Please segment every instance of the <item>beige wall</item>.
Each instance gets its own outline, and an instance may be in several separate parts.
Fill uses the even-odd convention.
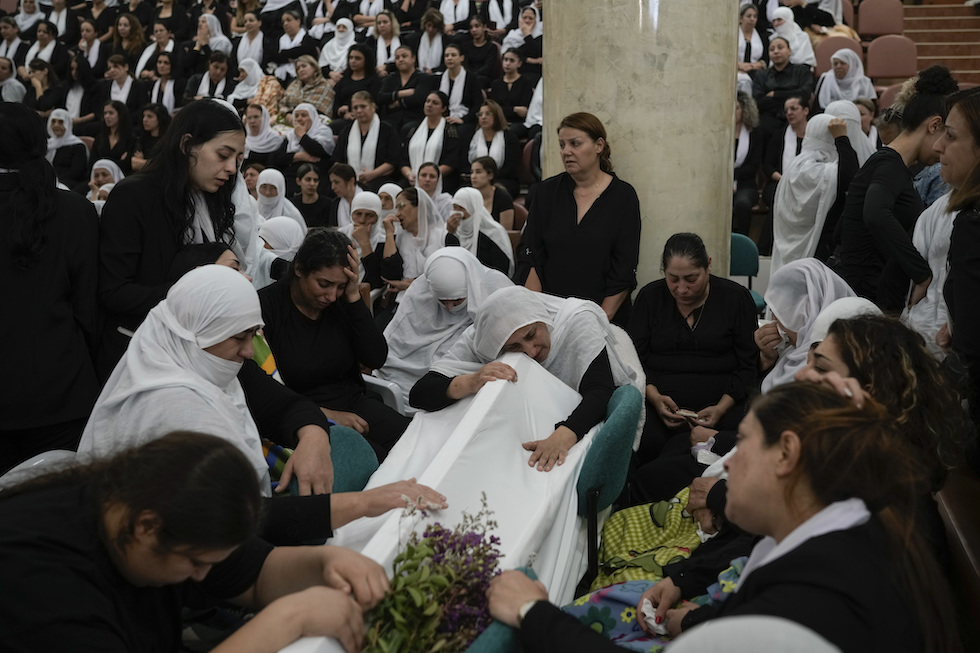
[[[639,196],[643,222],[638,277],[639,287],[661,276],[659,262],[665,240],[678,231],[694,231],[705,239],[715,275],[728,276],[733,161],[737,2],[717,0],[550,0],[544,4],[544,138],[542,158],[545,178],[561,172],[555,128],[563,116],[576,111],[594,112],[606,125],[616,174],[634,186]]]

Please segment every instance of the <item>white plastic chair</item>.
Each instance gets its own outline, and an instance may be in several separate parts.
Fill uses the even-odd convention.
[[[46,467],[62,463],[67,463],[74,459],[76,455],[75,451],[61,450],[52,450],[38,454],[14,467],[0,477],[0,491],[7,488],[12,487],[46,472]]]
[[[369,389],[379,394],[386,405],[395,410],[402,415],[410,417],[417,411],[413,408],[405,403],[402,390],[398,385],[393,382],[384,380],[370,375],[362,374],[362,376]]]

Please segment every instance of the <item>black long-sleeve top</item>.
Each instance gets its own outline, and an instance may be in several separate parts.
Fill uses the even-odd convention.
[[[15,265],[10,251],[9,236],[14,224],[8,213],[0,223],[0,300],[5,309],[6,319],[0,321],[0,338],[8,345],[4,357],[8,369],[16,372],[16,379],[11,377],[0,394],[0,431],[33,428],[84,418],[91,412],[100,388],[94,369],[94,356],[97,345],[101,318],[96,299],[98,276],[98,218],[92,204],[77,194],[51,189],[56,205],[54,216],[44,224],[44,242],[37,259],[25,270]],[[0,174],[0,206],[9,207],[19,183],[16,174]]]
[[[530,248],[533,264],[544,291],[562,297],[577,297],[591,300],[599,304],[606,298],[636,288],[636,268],[638,263],[641,221],[638,197],[632,186],[614,176],[608,187],[594,202],[581,221],[577,223],[577,206],[573,194],[575,182],[566,172],[539,183],[535,201],[525,226],[524,243]],[[614,320],[618,324],[624,324],[628,319],[630,302],[628,296]]]
[[[284,64],[303,55],[309,55],[315,58],[318,58],[318,43],[313,37],[307,34],[302,40],[298,46],[292,48],[282,49],[275,52],[270,52],[267,60],[280,64]]]
[[[435,163],[439,165],[446,165],[455,169],[460,167],[463,161],[462,152],[463,148],[458,138],[445,134],[443,140],[442,150],[438,159]],[[412,137],[418,129],[428,129],[427,123],[423,122],[406,138],[402,146],[400,166],[411,166],[409,151],[409,145]],[[430,129],[430,138],[433,130]]]
[[[497,46],[492,41],[488,40],[481,46],[476,46],[470,38],[461,45],[464,58],[464,66],[481,80],[481,86],[488,84],[493,77],[499,58]]]
[[[365,77],[360,80],[354,80],[351,76],[350,70],[348,69],[334,87],[333,119],[341,118],[338,112],[340,108],[345,106],[350,109],[352,97],[354,93],[364,90],[369,92],[374,99],[378,98],[383,78],[373,74]]]
[[[568,418],[554,426],[564,426],[573,431],[579,440],[594,426],[604,419],[609,400],[616,388],[612,375],[608,354],[605,349],[590,363],[577,388],[583,399]],[[412,406],[430,411],[440,410],[453,404],[456,400],[448,398],[447,393],[453,378],[431,370],[417,382],[410,392],[409,402]]]
[[[848,189],[855,176],[860,168],[856,153],[851,145],[848,137],[844,135],[836,138],[835,143],[838,153],[838,176],[837,195],[834,203],[828,212],[814,256],[825,263],[833,253],[835,245],[834,240],[837,225],[844,208]]]
[[[517,48],[525,60],[522,69],[525,74],[536,79],[540,79],[542,72],[542,64],[538,63],[531,63],[526,60],[531,59],[543,58],[543,40],[541,35],[536,37],[528,35],[524,39],[524,44]]]
[[[498,270],[507,275],[510,269],[510,261],[497,244],[484,233],[478,234],[477,251],[477,257],[483,265],[489,268]],[[445,246],[459,246],[460,242],[456,234],[446,234],[445,241]]]
[[[401,144],[399,136],[391,125],[383,121],[380,123],[374,161],[375,168],[384,163],[390,163],[395,169],[391,174],[397,174],[397,170],[400,164],[401,154]],[[359,124],[355,121],[340,134],[334,152],[334,161],[348,163],[347,151],[352,129],[360,129]],[[362,134],[361,144],[363,149],[367,138]]]
[[[717,403],[726,393],[737,403],[744,402],[756,383],[759,350],[753,339],[757,324],[755,305],[748,291],[737,283],[711,275],[709,282],[709,294],[704,306],[696,316],[693,330],[679,310],[665,280],[661,279],[648,284],[638,294],[627,330],[634,343],[649,384],[655,385],[660,393],[671,397],[680,407],[697,410]]]
[[[88,151],[85,145],[81,143],[59,148],[55,153],[52,163],[59,180],[71,189],[88,180]]]
[[[378,107],[383,110],[383,115],[392,116],[403,112],[407,120],[420,120],[424,117],[422,110],[426,97],[430,91],[437,87],[432,76],[419,71],[414,71],[405,84],[401,84],[401,75],[397,72],[384,77],[378,95]],[[407,97],[397,98],[398,91],[414,89],[414,93]],[[390,105],[397,101],[398,106],[390,109]]]
[[[767,181],[770,181],[774,172],[782,173],[783,158],[785,143],[785,131],[780,129],[777,133],[773,134],[766,149],[763,164],[763,168]],[[796,145],[795,154],[799,155],[801,151],[803,138],[796,137]]]
[[[479,78],[476,74],[471,74],[467,72],[462,93],[461,104],[467,108],[468,112],[462,119],[465,124],[474,124],[476,121],[476,114],[479,107],[483,100],[483,92]],[[459,80],[458,76],[455,80],[449,79],[449,90],[446,95],[452,97],[452,93],[455,85]],[[443,73],[443,77],[449,75],[448,71]],[[440,78],[439,82],[440,86],[442,82]]]
[[[488,97],[500,104],[508,123],[523,123],[525,119],[517,115],[513,108],[519,106],[528,108],[534,92],[534,86],[528,78],[522,75],[509,85],[502,78],[496,79],[492,82]]]
[[[980,214],[975,208],[960,212],[954,221],[949,254],[949,273],[944,288],[944,295],[949,311],[952,330],[952,348],[965,358],[973,393],[970,402],[972,415],[975,423],[980,425],[980,402],[976,398],[980,389],[980,341],[975,333],[980,322],[980,304],[975,300],[980,294]]]
[[[913,177],[898,151],[886,147],[873,154],[854,177],[849,187],[838,227],[841,252],[837,272],[858,295],[874,301],[884,309],[901,310],[909,279],[918,284],[931,276],[931,270],[928,263],[912,244],[911,235],[916,221],[924,206],[913,184]],[[889,261],[894,261],[896,265],[883,274]]]
[[[362,364],[370,368],[381,368],[387,357],[387,344],[366,305],[361,300],[350,304],[342,297],[324,309],[317,320],[308,319],[294,304],[290,295],[290,276],[259,291],[265,325],[265,335],[276,357],[278,367],[284,381],[290,389],[306,396],[323,407],[341,407],[365,392],[360,370]]]
[[[803,64],[794,64],[790,63],[780,71],[773,67],[758,71],[753,80],[753,95],[760,112],[779,118],[784,121],[783,115],[785,99],[791,95],[800,95],[804,97],[809,97],[814,87],[813,75],[809,67]],[[766,95],[771,91],[773,96]]]
[[[403,0],[395,0],[392,4],[392,9],[394,14],[400,25],[402,32],[411,31],[416,31],[420,29],[420,20],[425,11],[429,8],[430,3],[425,0],[410,0],[407,10],[402,9],[404,3]]]
[[[734,178],[737,183],[738,189],[742,190],[756,187],[755,178],[762,160],[762,152],[764,144],[761,133],[758,129],[749,130],[749,148],[745,159],[742,164],[734,169]],[[738,147],[738,138],[736,138],[736,151]]]

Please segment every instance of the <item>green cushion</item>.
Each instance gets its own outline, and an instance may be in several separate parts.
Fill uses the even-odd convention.
[[[351,492],[363,490],[370,477],[378,468],[379,464],[374,450],[361,434],[352,428],[333,425],[330,429],[331,457],[334,469],[334,476],[333,493]]]

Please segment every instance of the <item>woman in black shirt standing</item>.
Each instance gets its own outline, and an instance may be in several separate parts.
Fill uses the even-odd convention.
[[[612,322],[624,326],[628,322],[631,303],[629,295],[636,285],[636,268],[638,262],[641,218],[638,198],[632,186],[614,175],[604,125],[594,116],[587,113],[577,113],[564,117],[558,128],[558,136],[565,172],[541,183],[525,229],[524,243],[530,248],[533,266],[525,284],[527,288],[563,297],[579,297],[597,302]]]
[[[905,304],[913,305],[923,298],[932,279],[930,266],[910,242],[912,229],[924,206],[914,186],[910,168],[918,163],[932,164],[937,156],[932,147],[943,130],[946,113],[943,97],[957,90],[957,84],[946,68],[937,66],[922,72],[915,86],[917,92],[908,102],[902,114],[902,132],[893,141],[870,157],[851,182],[839,224],[840,262],[835,270],[858,295],[874,301],[885,311],[900,312]],[[909,295],[909,279],[914,285]]]

